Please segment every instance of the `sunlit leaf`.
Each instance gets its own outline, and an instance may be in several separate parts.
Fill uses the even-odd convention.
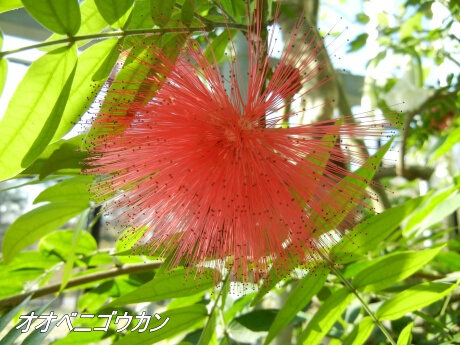
[[[440,222],[460,208],[460,194],[457,194],[446,199],[437,205],[430,214],[426,215],[424,219],[412,229],[422,229],[420,230],[426,229]]]
[[[204,52],[204,55],[210,63],[219,63],[223,58],[227,47],[231,39],[235,37],[238,31],[236,30],[223,30],[217,37],[212,40]]]
[[[320,342],[343,312],[353,298],[353,296],[347,288],[341,288],[328,297],[315,313],[313,317],[307,325],[307,327],[298,335],[298,343],[301,344],[315,345],[320,343]]]
[[[374,322],[371,317],[367,316],[360,321],[358,325],[355,326],[353,330],[343,341],[342,345],[360,345],[364,344],[371,334],[374,327]]]
[[[80,5],[81,17],[81,24],[80,28],[77,33],[79,36],[97,33],[99,32],[108,26],[106,22],[102,17],[99,12],[95,3],[94,0],[86,0]],[[62,39],[67,36],[56,34],[52,34],[45,42],[52,41]],[[89,41],[87,40],[76,42],[77,46],[81,46],[87,43]],[[46,51],[48,48],[41,48]]]
[[[60,202],[71,201],[85,203],[89,206],[89,202],[90,194],[88,190],[94,179],[94,176],[88,176],[82,175],[80,176],[76,176],[72,178],[64,180],[58,183],[53,186],[49,187],[41,192],[34,201],[34,203],[47,202]]]
[[[356,51],[360,49],[365,46],[369,35],[367,33],[363,33],[363,34],[358,35],[355,39],[350,42],[349,43],[349,48],[347,52],[347,53]]]
[[[77,254],[81,251],[80,246],[83,243],[79,240],[86,235],[87,240],[88,239],[87,232],[83,230],[84,224],[88,219],[89,209],[87,209],[79,215],[78,220],[75,225],[72,236],[72,240],[69,245],[67,251],[65,255],[65,263],[60,285],[60,293],[64,290],[70,278],[74,264],[77,258]],[[96,244],[95,249],[98,248]]]
[[[73,170],[73,172],[77,174],[83,169],[84,165],[84,161],[88,155],[86,151],[80,151],[78,146],[70,143],[63,143],[58,149],[53,152],[43,165],[40,174],[40,180],[47,176],[58,171],[63,169],[68,170]]]
[[[49,162],[49,158],[58,150],[64,145],[69,145],[75,148],[75,149],[79,148],[84,138],[84,135],[80,135],[67,140],[63,139],[51,144],[49,144],[36,160],[26,169],[21,173],[24,175],[38,175],[42,173],[43,169],[47,169],[44,167],[47,166]],[[77,169],[73,169],[65,170],[65,173],[73,174],[78,172],[82,169],[80,164]],[[39,183],[40,181],[44,181],[46,176],[43,176],[43,179],[37,181],[34,183]]]
[[[39,250],[46,255],[54,254],[59,256],[66,261],[68,258],[69,249],[72,245],[75,230],[58,230],[60,231],[55,231],[43,237],[39,243]],[[97,244],[95,240],[88,231],[83,230],[79,230],[80,234],[75,252],[78,254],[87,255],[95,252],[98,248]]]
[[[181,18],[182,22],[186,25],[190,25],[194,17],[195,5],[195,0],[185,0],[181,11]]]
[[[415,208],[419,206],[424,199],[422,196],[408,201],[404,204],[387,210],[380,214],[371,217],[364,222],[359,224],[344,237],[341,242],[334,246],[330,254],[336,263],[347,263],[356,260],[360,258],[359,254],[365,254],[369,251],[373,250],[379,246],[394,230],[398,228],[404,219],[412,214]]]
[[[442,202],[451,195],[456,192],[457,187],[452,187],[445,190],[432,195],[427,198],[424,202],[412,215],[403,229],[403,234],[411,232],[411,231],[419,228],[423,220]]]
[[[173,11],[176,0],[150,0],[150,11],[153,22],[160,27],[164,27],[168,23]]]
[[[94,0],[101,16],[103,17],[108,24],[114,28],[119,29],[124,27],[129,18],[130,13],[134,4],[134,0]]]
[[[440,247],[432,249],[417,252],[411,251],[395,253],[387,255],[383,258],[380,258],[376,263],[360,272],[352,282],[355,287],[364,291],[380,291],[392,286],[392,285],[405,279],[423,267],[437,255],[443,247]]]
[[[78,32],[81,22],[81,15],[78,0],[43,0],[39,1],[35,0],[22,0],[23,5],[32,16],[42,25],[46,28],[58,34],[73,36]]]
[[[412,334],[413,322],[411,322],[402,330],[398,338],[397,345],[411,345],[412,343]]]
[[[0,97],[2,93],[5,85],[8,69],[8,62],[6,59],[0,58]]]
[[[0,13],[3,12],[9,11],[18,8],[23,7],[21,0],[4,0],[0,1]]]
[[[446,267],[451,271],[453,272],[458,271],[460,272],[460,254],[454,251],[450,251],[448,252],[443,252],[439,253],[436,257],[436,261],[440,263]]]
[[[449,134],[443,144],[435,151],[430,159],[429,164],[433,163],[435,160],[444,155],[449,151],[450,151],[453,146],[459,142],[460,142],[460,127],[457,127],[454,131]]]
[[[128,29],[151,28],[155,25],[151,17],[150,12],[150,0],[143,0],[141,1],[135,1],[133,11],[132,9],[131,19],[127,27]],[[126,39],[132,39],[135,37],[126,37]]]
[[[70,88],[70,84],[76,61],[76,53],[75,46],[60,48],[50,52],[34,62],[29,69],[16,90],[0,123],[0,180],[11,177],[23,170],[44,150],[51,139],[60,121]]]
[[[234,19],[238,22],[241,22],[242,18],[244,18],[246,13],[246,8],[245,3],[241,0],[221,0],[220,3],[219,3],[226,12],[228,14]]]
[[[109,39],[97,43],[88,48],[79,56],[77,67],[70,92],[61,121],[53,137],[52,141],[56,141],[73,128],[80,118],[91,105],[94,99],[102,86],[105,82],[119,54],[119,39]]]
[[[43,205],[32,210],[19,217],[6,231],[3,241],[3,255],[5,262],[9,262],[15,255],[28,246],[34,243],[46,234],[58,228],[64,224],[69,220],[86,209],[88,206],[80,203],[66,202],[54,203]]]
[[[169,273],[161,274],[157,274],[153,280],[145,284],[133,291],[127,294],[122,296],[108,304],[106,307],[109,307],[133,303],[161,301],[170,298],[181,297],[195,294],[208,289],[215,285],[213,278],[214,271],[209,269],[205,270],[197,276],[195,270],[177,269]]]
[[[216,320],[218,311],[214,311],[209,317],[207,322],[206,323],[199,340],[198,345],[206,345],[210,343],[216,331]]]
[[[409,288],[400,293],[388,300],[384,302],[376,312],[376,317],[382,320],[394,320],[399,318],[410,312],[419,310],[444,297],[455,289],[459,284],[451,284],[427,282]]]
[[[279,311],[274,321],[269,330],[269,332],[265,340],[264,344],[268,344],[292,321],[299,311],[306,307],[306,306],[311,300],[314,295],[322,288],[325,281],[326,281],[329,270],[325,268],[321,268],[309,273],[305,278],[298,282],[296,287],[289,295],[283,306]]]
[[[250,343],[252,344],[257,343],[258,339],[266,334],[273,322],[277,314],[278,310],[274,309],[256,309],[246,313],[237,317],[231,321],[227,328],[227,330],[231,337],[240,343]]]

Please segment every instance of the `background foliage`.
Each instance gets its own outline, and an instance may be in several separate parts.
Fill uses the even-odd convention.
[[[14,219],[4,235],[0,274],[1,344],[11,344],[21,336],[23,343],[86,344],[102,341],[118,344],[149,344],[166,340],[174,344],[384,344],[388,341],[376,321],[397,344],[460,344],[458,283],[460,268],[458,210],[460,206],[458,147],[460,136],[460,67],[460,5],[455,1],[400,1],[395,13],[371,11],[376,2],[359,2],[363,11],[356,13],[356,26],[362,25],[362,32],[350,40],[348,47],[350,54],[373,44],[374,55],[367,64],[363,87],[363,101],[370,110],[404,101],[396,164],[376,171],[374,179],[387,186],[388,191],[379,190],[381,214],[373,215],[350,232],[349,237],[330,249],[336,267],[325,264],[301,279],[295,278],[280,281],[274,276],[257,291],[225,282],[219,289],[212,289],[213,282],[204,276],[198,284],[181,268],[168,275],[163,274],[159,258],[131,254],[129,244],[115,239],[104,240],[98,209],[92,210],[87,186],[94,177],[79,175],[86,152],[81,145],[84,134],[63,138],[91,105],[109,76],[120,54],[120,45],[127,48],[149,39],[170,21],[186,23],[192,29],[201,20],[212,30],[226,25],[220,9],[225,11],[237,29],[246,19],[244,1],[97,0],[1,0],[0,11],[5,13],[21,6],[53,35],[36,46],[47,53],[32,63],[11,99],[0,123],[0,180],[7,181],[2,184],[1,212],[12,212],[24,200],[15,193],[25,185],[42,186],[34,202],[38,206]],[[51,311],[109,314],[113,311],[135,315],[144,310],[171,318],[166,326],[155,332],[117,332],[113,322],[106,332],[55,332],[55,322],[48,332],[32,331],[23,336],[15,327],[19,317],[33,310],[37,314]],[[307,8],[313,25],[322,14],[350,4],[344,0],[339,3],[310,1]],[[338,76],[331,89],[339,95],[338,110],[345,115],[352,113]],[[0,56],[0,91],[4,87],[9,60],[15,51],[1,51]],[[217,56],[223,56],[228,41],[217,31],[211,31],[212,44]],[[281,10],[289,20],[304,3],[292,1],[284,4]],[[136,72],[136,61],[129,67],[116,77],[128,81]],[[438,66],[451,69],[444,80],[437,75]],[[86,321],[86,327],[100,327],[103,320]],[[437,11],[445,14],[433,25]],[[375,77],[386,67],[389,73]],[[368,31],[373,22],[375,31]]]

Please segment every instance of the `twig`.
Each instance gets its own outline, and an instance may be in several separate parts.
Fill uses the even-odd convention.
[[[374,322],[380,329],[387,339],[392,345],[396,345],[396,344],[391,336],[386,329],[379,320],[370,309],[365,301],[363,300],[358,292],[348,281],[342,274],[334,265],[332,262],[330,262],[332,271],[336,274],[349,290],[357,297],[364,309]]]
[[[422,166],[406,166],[402,176],[403,177],[410,181],[419,178],[423,180],[429,180],[434,171],[434,169],[430,167]],[[373,180],[379,180],[383,178],[390,177],[394,177],[398,176],[395,165],[391,167],[381,168],[375,173]]]
[[[106,271],[92,274],[72,279],[67,284],[65,290],[70,288],[101,280],[122,275],[149,271],[158,268],[162,265],[163,261],[153,261],[148,263],[142,264],[128,265],[110,269]],[[36,290],[23,293],[0,300],[0,307],[11,306],[16,306],[29,296],[32,295],[32,299],[59,292],[61,284],[59,283],[51,285]]]
[[[71,36],[61,39],[43,42],[7,51],[0,51],[0,58],[9,55],[24,51],[62,44],[71,44],[79,41],[117,37],[123,37],[140,35],[153,34],[151,35],[170,33],[172,32],[179,33],[200,32],[204,30],[209,31],[222,27],[225,28],[233,28],[245,31],[247,30],[247,26],[241,24],[225,23],[207,21],[205,27],[173,28],[136,29],[119,30],[100,33],[77,36]]]

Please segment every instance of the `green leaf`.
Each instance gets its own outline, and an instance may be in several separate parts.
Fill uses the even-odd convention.
[[[127,27],[128,29],[151,28],[155,25],[150,15],[150,0],[143,0],[141,1],[135,1],[132,13],[131,19]],[[134,39],[133,36],[128,39]],[[146,38],[143,35],[142,39]]]
[[[198,342],[198,345],[206,345],[210,343],[216,331],[216,312],[214,311],[209,317],[207,322],[206,322],[205,326],[202,331],[201,335]]]
[[[239,342],[250,343],[256,343],[258,339],[266,334],[274,320],[278,311],[277,309],[257,309],[239,316],[232,320],[228,326],[227,329],[232,338]]]
[[[122,39],[117,42],[118,44],[114,45],[111,50],[106,57],[102,62],[97,70],[92,77],[92,81],[105,81],[112,71],[119,57],[120,53],[120,48],[122,45],[123,41]]]
[[[449,151],[450,151],[453,146],[459,142],[460,142],[460,127],[457,127],[454,131],[449,134],[443,144],[438,148],[436,150],[433,154],[428,163],[428,164],[432,164],[435,160],[442,156],[443,156]]]
[[[316,312],[304,330],[299,334],[297,343],[302,344],[314,345],[318,344],[329,331],[330,329],[346,308],[351,301],[353,296],[346,287],[337,290],[326,299]]]
[[[352,194],[357,190],[365,190],[372,179],[384,156],[393,143],[393,137],[391,140],[380,148],[377,153],[367,159],[363,165],[351,175],[344,178],[337,183],[335,187],[331,192],[329,197],[322,202],[317,209],[326,210],[327,216],[317,214],[313,214],[315,221],[313,228],[322,231],[317,231],[314,235],[319,236],[329,231],[336,229],[357,204],[357,196]],[[331,199],[336,206],[332,208],[330,207]],[[342,212],[336,212],[338,204]]]
[[[80,119],[80,118],[91,105],[98,92],[105,82],[119,55],[119,39],[108,39],[93,45],[84,51],[78,58],[77,67],[70,92],[70,96],[66,104],[61,121],[53,137],[52,142],[56,141],[69,132]]]
[[[452,251],[448,251],[450,252],[443,252],[439,253],[436,257],[436,261],[447,267],[451,272],[460,271],[460,254],[456,252]]]
[[[54,254],[60,256],[64,261],[68,261],[68,254],[73,242],[75,230],[58,230],[47,235],[42,238],[39,243],[39,250],[46,255]],[[97,243],[91,234],[88,231],[82,230],[77,231],[80,233],[75,251],[76,254],[84,255],[88,255],[94,252],[98,249]]]
[[[25,338],[21,344],[22,345],[34,345],[41,344],[43,341],[53,329],[56,325],[58,321],[52,321],[50,325],[46,332],[42,332],[43,326],[39,329],[33,329],[31,333]]]
[[[1,339],[0,340],[0,345],[10,345],[14,344],[16,339],[20,337],[23,333],[21,332],[22,328],[16,329],[19,324],[14,327]],[[56,299],[52,299],[51,301],[44,305],[34,310],[35,315],[41,315],[55,300]],[[26,314],[30,316],[30,313]]]
[[[33,163],[44,150],[52,139],[61,121],[62,114],[67,103],[76,69],[76,64],[61,92],[57,101],[43,126],[43,128],[25,156],[22,161],[22,166],[26,167]]]
[[[360,345],[364,344],[371,334],[374,327],[374,322],[371,317],[367,316],[360,321],[358,325],[355,326],[353,330],[343,341],[342,345]]]
[[[367,24],[368,23],[370,19],[369,16],[364,13],[358,13],[356,16],[356,20],[361,23],[363,24]]]
[[[0,58],[0,96],[1,96],[5,85],[8,69],[8,62],[6,59]]]
[[[6,265],[2,262],[1,270],[11,272],[15,270],[38,269],[42,271],[54,266],[60,262],[60,260],[53,256],[47,256],[42,253],[38,251],[29,251],[25,252],[22,252],[17,255]]]
[[[185,25],[189,26],[191,23],[194,17],[195,5],[195,0],[185,0],[181,11],[181,20]]]
[[[0,1],[0,13],[12,10],[23,7],[21,0],[4,0]]]
[[[315,269],[315,271],[310,273],[300,281],[292,292],[288,297],[282,308],[279,311],[274,321],[269,330],[269,332],[265,340],[264,344],[268,344],[293,320],[299,311],[301,311],[311,300],[314,295],[316,295],[323,286],[327,278],[329,270],[325,268]]]
[[[243,0],[220,0],[220,4],[230,16],[238,22],[240,23],[243,18],[245,17],[246,13],[246,8],[245,4]]]
[[[425,307],[442,298],[453,291],[454,291],[458,284],[459,283],[451,285],[443,283],[426,282],[409,288],[400,293],[388,300],[384,302],[376,312],[376,317],[381,320],[396,320],[408,313],[419,310],[424,307]]]
[[[214,286],[213,276],[216,271],[209,269],[205,269],[197,275],[196,269],[177,269],[173,271],[163,274],[157,274],[154,279],[131,292],[118,298],[104,307],[110,307],[128,304],[132,303],[161,301],[162,300],[192,295],[208,289]]]
[[[161,27],[166,26],[170,19],[175,5],[176,0],[150,0],[150,11],[153,22],[157,25]]]
[[[62,292],[65,288],[68,282],[71,275],[74,264],[76,260],[76,254],[81,250],[79,246],[81,243],[80,239],[86,234],[90,234],[87,232],[82,230],[84,225],[83,223],[88,219],[89,209],[87,209],[82,213],[81,213],[73,231],[72,241],[71,241],[66,254],[65,255],[65,263],[63,273],[61,279],[61,284],[59,292]],[[97,249],[97,243],[95,247]]]
[[[399,29],[399,32],[401,40],[414,36],[414,32],[418,32],[422,30],[423,30],[422,23],[423,13],[419,12],[416,12],[406,20],[402,22],[402,24]]]
[[[413,230],[418,229],[423,220],[442,202],[451,195],[457,191],[457,187],[453,187],[448,189],[430,196],[427,195],[424,202],[421,207],[414,212],[403,229],[403,234],[409,233]]]
[[[68,94],[69,79],[73,74],[76,61],[76,51],[74,46],[60,48],[50,52],[38,59],[32,64],[16,90],[0,123],[0,180],[10,178],[26,168],[44,149],[53,136],[60,119],[60,113],[65,105]],[[51,131],[47,126],[53,127]]]
[[[89,200],[90,198],[90,194],[88,190],[95,177],[91,176],[80,175],[69,179],[64,180],[42,191],[33,202],[34,204],[42,202],[64,202],[69,201],[86,204],[88,206],[90,206]]]
[[[437,205],[432,212],[425,216],[425,218],[412,229],[426,229],[442,221],[448,216],[456,211],[460,206],[460,194],[458,194],[448,198]]]
[[[415,323],[411,322],[402,330],[398,338],[397,345],[411,345],[412,343],[412,329],[414,324]]]
[[[29,295],[19,304],[10,310],[8,312],[1,316],[0,321],[0,332],[2,332],[9,323],[13,320],[15,316],[22,308],[26,306],[26,305],[30,300],[32,296],[33,295]]]
[[[393,231],[399,227],[402,222],[407,216],[412,215],[413,211],[419,206],[425,197],[419,197],[408,201],[404,204],[387,210],[380,214],[374,215],[364,222],[359,224],[337,244],[332,249],[330,254],[334,262],[342,264],[350,262],[359,259],[359,254],[365,254],[369,251],[375,250]]]
[[[58,228],[75,216],[83,211],[87,206],[80,203],[66,202],[68,203],[53,203],[38,207],[26,213],[18,218],[6,231],[3,241],[3,255],[5,262],[9,262],[15,255],[28,246],[34,243],[46,234]]]
[[[384,257],[379,259],[376,263],[360,272],[352,282],[355,287],[364,291],[380,291],[392,286],[396,283],[401,281],[410,276],[431,261],[440,251],[443,247],[442,246],[437,248],[417,252],[411,251],[395,253],[387,255]]]
[[[124,27],[128,20],[135,0],[94,0],[99,12],[106,22],[112,27],[116,29],[120,29]]]
[[[80,8],[77,0],[43,0],[39,1],[35,0],[22,0],[23,5],[32,16],[42,25],[49,30],[62,35],[74,36],[79,30],[81,23],[81,19]]]
[[[353,41],[349,42],[349,48],[347,52],[347,53],[359,50],[360,49],[365,46],[369,35],[367,33],[363,33],[363,34],[358,35]]]
[[[84,139],[84,135],[80,135],[66,140],[60,140],[52,144],[49,144],[38,158],[28,168],[23,171],[21,175],[39,175],[47,164],[50,157],[53,153],[61,148],[61,146],[65,144],[70,145],[76,148],[79,148]],[[77,173],[81,170],[81,166],[78,166],[78,170],[76,169],[64,171],[69,174]],[[39,183],[45,180],[38,180],[33,183]]]
[[[72,169],[75,173],[79,173],[83,167],[84,160],[87,158],[88,154],[86,151],[79,151],[79,147],[73,144],[69,143],[63,143],[58,149],[53,152],[43,165],[40,174],[40,180],[47,176],[60,170],[65,169]]]
[[[214,63],[219,63],[223,58],[227,47],[230,41],[235,37],[238,32],[237,30],[232,29],[230,30],[224,30],[215,38],[212,41],[205,50],[204,55],[209,62],[213,64]]]
[[[107,24],[100,14],[94,0],[86,0],[80,5],[81,17],[81,25],[77,35],[85,35],[97,33],[101,31],[108,26]],[[62,39],[67,36],[56,34],[52,34],[45,42]],[[76,42],[77,46],[79,47],[89,42],[86,40],[82,41]],[[47,51],[47,48],[42,48],[43,50]]]
[[[167,317],[169,320],[163,328],[153,332],[134,332],[130,333],[118,341],[115,342],[114,345],[149,345],[171,337],[190,328],[204,319],[207,315],[207,308],[203,305],[199,304],[186,307],[168,310],[161,314],[161,320],[158,321],[158,325],[156,323],[150,326],[150,330],[161,325]]]

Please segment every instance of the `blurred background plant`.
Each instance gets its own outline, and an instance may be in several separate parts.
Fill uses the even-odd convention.
[[[111,0],[60,1],[48,0],[1,0],[0,27],[5,35],[0,38],[0,81],[2,118],[0,125],[0,221],[3,249],[0,273],[0,344],[24,343],[83,344],[97,343],[136,344],[166,343],[177,344],[387,344],[389,339],[398,344],[460,344],[458,282],[460,269],[459,210],[460,68],[460,6],[457,1],[433,1],[297,0],[282,2],[280,24],[287,32],[301,9],[307,7],[307,21],[323,35],[338,22],[349,25],[344,33],[331,30],[331,37],[339,36],[339,47],[326,41],[329,53],[336,77],[306,98],[305,122],[374,110],[375,116],[385,116],[389,107],[401,112],[396,147],[387,154],[384,165],[374,174],[374,180],[387,187],[372,190],[379,194],[378,215],[368,215],[367,221],[356,226],[330,253],[337,266],[320,266],[312,273],[283,280],[274,277],[257,291],[228,283],[213,291],[212,280],[202,279],[199,285],[190,279],[184,281],[185,269],[180,269],[170,275],[161,274],[161,259],[130,253],[130,243],[123,243],[117,233],[127,230],[110,227],[91,206],[87,185],[93,177],[79,175],[86,152],[80,149],[84,116],[112,71],[120,53],[120,44],[127,48],[152,39],[148,34],[165,25],[152,8],[161,3],[171,20],[189,22],[195,17],[217,27],[227,21],[244,28],[245,4],[242,0],[233,1]],[[169,318],[169,324],[155,332],[118,331],[114,323],[105,331],[71,332],[54,322],[46,333],[31,329],[26,335],[14,328],[20,316],[35,310],[36,314],[58,313],[119,314],[137,315],[143,311]],[[214,30],[210,34],[214,51],[223,58],[228,42],[225,31]],[[104,319],[74,320],[74,326],[102,327]],[[138,66],[134,62],[119,78],[132,78]],[[36,44],[40,50],[15,49]],[[153,320],[151,329],[162,323]],[[376,325],[376,319],[387,335]]]

